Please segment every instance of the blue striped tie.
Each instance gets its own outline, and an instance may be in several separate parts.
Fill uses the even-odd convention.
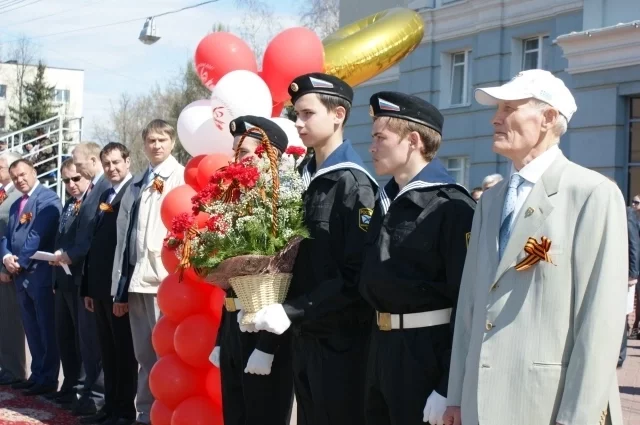
[[[499,235],[499,259],[502,259],[505,249],[508,243],[512,227],[512,223],[514,219],[514,212],[517,200],[517,189],[525,180],[518,174],[513,174],[510,179],[509,184],[504,203],[501,220],[501,225]]]

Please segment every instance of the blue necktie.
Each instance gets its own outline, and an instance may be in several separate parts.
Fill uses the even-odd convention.
[[[512,228],[512,223],[514,219],[514,214],[517,198],[517,189],[525,180],[518,174],[513,174],[510,179],[509,184],[504,203],[501,220],[501,225],[499,235],[499,259],[502,259],[505,249],[508,243]]]
[[[64,212],[60,221],[59,232],[62,232],[66,224],[74,209],[75,201],[76,203],[75,199],[67,205],[67,207]]]
[[[114,188],[113,187],[109,189],[108,194],[105,200],[107,203],[111,204],[114,198],[115,198],[116,192]]]

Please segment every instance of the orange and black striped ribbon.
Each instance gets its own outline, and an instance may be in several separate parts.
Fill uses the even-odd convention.
[[[162,194],[164,189],[164,182],[161,178],[157,177],[155,177],[152,183],[152,188],[160,194]]]
[[[524,271],[537,264],[538,262],[543,261],[553,264],[549,255],[549,250],[551,246],[551,241],[547,238],[543,236],[540,243],[534,238],[530,237],[525,245],[524,250],[528,256],[515,266],[516,271]]]
[[[26,213],[23,213],[20,218],[20,224],[25,224],[31,221],[33,214],[30,212]]]
[[[105,212],[114,212],[113,208],[110,203],[102,202],[99,206],[100,211]]]

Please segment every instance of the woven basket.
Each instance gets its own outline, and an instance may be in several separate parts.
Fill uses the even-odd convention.
[[[252,324],[255,318],[255,313],[267,306],[273,304],[280,304],[285,300],[292,277],[292,273],[277,273],[273,274],[264,274],[243,276],[230,278],[229,282],[243,306],[244,314],[241,324],[246,325]]]

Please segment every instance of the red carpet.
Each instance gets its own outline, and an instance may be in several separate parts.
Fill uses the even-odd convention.
[[[20,392],[12,390],[7,387],[0,387],[0,425],[74,425],[78,424],[78,420],[68,412],[59,408],[54,404],[41,397],[28,397],[22,396]]]

